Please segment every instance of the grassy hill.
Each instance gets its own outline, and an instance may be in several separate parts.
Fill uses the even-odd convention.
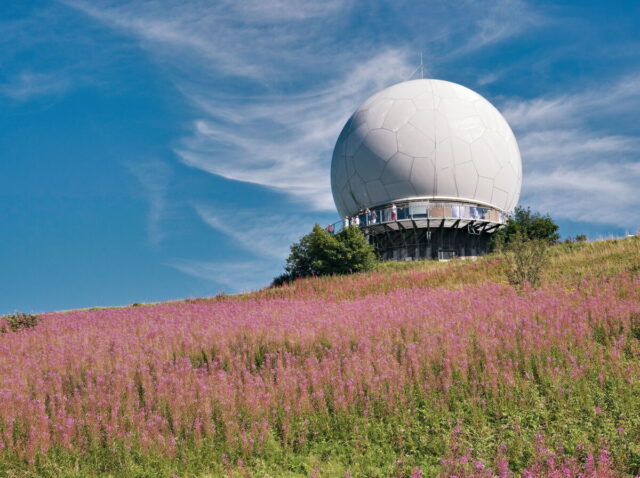
[[[299,280],[288,286],[246,294],[131,307],[45,314],[33,329],[0,334],[0,476],[439,476],[632,476],[640,474],[640,237],[618,240],[554,246],[541,288],[516,291],[505,282],[502,261],[496,256],[473,261],[385,263],[369,274]]]

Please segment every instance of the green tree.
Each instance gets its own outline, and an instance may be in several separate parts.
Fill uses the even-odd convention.
[[[287,260],[287,264],[285,270],[294,278],[301,277],[325,275],[330,274],[334,267],[336,257],[340,254],[340,244],[335,236],[329,233],[318,225],[315,225],[312,232],[302,237],[299,243],[294,243],[290,248],[291,252]]]
[[[491,241],[491,249],[499,251],[504,249],[520,235],[520,241],[535,240],[540,240],[550,244],[556,243],[560,237],[558,233],[559,226],[555,223],[549,215],[542,215],[537,212],[532,212],[530,208],[517,207],[513,216],[507,220],[506,225],[493,234]]]
[[[279,285],[303,277],[339,274],[345,274],[370,270],[374,266],[376,258],[373,246],[369,245],[358,227],[349,227],[334,235],[319,226],[315,225],[312,232],[302,237],[299,242],[293,244],[285,268],[285,273],[274,279],[273,285]]]

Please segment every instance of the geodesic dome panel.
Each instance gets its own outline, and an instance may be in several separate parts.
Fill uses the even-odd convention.
[[[364,102],[348,120],[339,137],[334,150],[331,171],[332,192],[336,206],[341,216],[352,215],[363,209],[410,198],[428,198],[482,203],[510,213],[519,199],[522,177],[521,158],[515,137],[505,119],[486,99],[464,86],[441,80],[421,79],[396,84],[377,93]]]

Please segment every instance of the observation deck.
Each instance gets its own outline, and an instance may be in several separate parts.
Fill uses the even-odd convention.
[[[475,203],[435,200],[405,200],[395,202],[396,208],[389,204],[374,208],[328,226],[327,230],[334,233],[340,232],[346,224],[360,227],[370,243],[375,246],[382,259],[409,260],[428,258],[439,259],[448,259],[456,257],[471,257],[487,253],[489,236],[503,225],[509,217],[507,213],[492,207]]]

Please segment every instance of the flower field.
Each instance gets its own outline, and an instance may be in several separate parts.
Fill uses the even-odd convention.
[[[372,277],[395,277],[405,287],[382,287],[379,293],[371,293],[371,275],[302,282],[297,294],[286,288],[241,296],[112,309],[43,314],[41,322],[31,330],[0,334],[0,476],[469,476],[592,477],[640,475],[640,279],[636,238],[618,242],[621,253],[592,266],[593,273],[570,271],[570,263],[581,264],[580,251],[561,251],[567,274],[550,276],[541,288],[517,291],[499,281],[499,261],[491,258],[477,263],[384,268]],[[421,284],[420,275],[446,274],[447,267],[461,277],[486,277],[440,287]]]

